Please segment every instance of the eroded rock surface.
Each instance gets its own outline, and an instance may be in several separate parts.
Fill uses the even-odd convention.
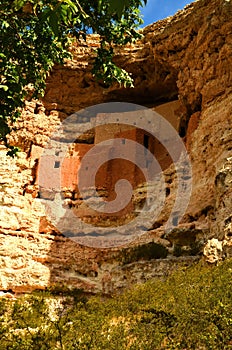
[[[126,89],[115,86],[108,88],[94,80],[91,74],[91,68],[95,49],[98,45],[98,37],[93,35],[88,38],[87,43],[76,44],[72,49],[75,56],[62,67],[56,66],[48,78],[46,94],[43,101],[27,101],[22,117],[17,126],[17,132],[11,134],[11,142],[21,147],[22,151],[18,159],[10,159],[6,157],[6,150],[1,145],[0,154],[0,289],[22,292],[45,288],[51,284],[60,283],[90,291],[101,291],[108,293],[128,287],[132,283],[143,281],[150,277],[160,276],[165,274],[181,263],[191,263],[199,257],[190,257],[190,244],[198,242],[205,247],[204,252],[207,261],[214,262],[232,254],[232,231],[231,227],[232,203],[232,186],[231,182],[232,162],[232,87],[231,67],[232,63],[232,2],[224,0],[199,0],[174,16],[151,25],[143,29],[144,37],[138,44],[117,49],[116,60],[119,65],[126,68],[132,75],[135,81],[135,89]],[[96,249],[82,246],[64,237],[49,221],[38,197],[38,166],[41,155],[49,137],[57,125],[69,115],[83,108],[103,102],[122,101],[143,104],[153,109],[162,103],[178,99],[178,106],[174,112],[179,133],[185,142],[191,159],[193,175],[193,186],[191,199],[185,215],[181,223],[169,237],[165,236],[164,227],[175,198],[176,180],[175,168],[171,166],[165,170],[167,201],[166,206],[150,231],[145,232],[134,244],[139,244],[152,240],[163,244],[169,251],[167,259],[154,260],[147,263],[142,261],[121,267],[118,257],[118,249]],[[143,202],[145,192],[142,185],[135,193],[135,200],[138,206]],[[180,245],[183,249],[178,251],[179,258],[175,256],[175,245]]]

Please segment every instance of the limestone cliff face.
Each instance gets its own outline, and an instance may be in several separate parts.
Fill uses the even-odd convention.
[[[43,101],[27,101],[17,132],[11,135],[11,142],[23,148],[19,158],[14,160],[6,158],[6,150],[1,145],[0,154],[0,173],[0,290],[26,291],[42,288],[54,283],[62,283],[91,291],[111,292],[154,276],[160,276],[181,263],[190,263],[199,257],[191,257],[193,244],[203,246],[206,260],[213,262],[232,254],[232,78],[231,74],[232,58],[232,2],[228,0],[199,0],[188,6],[174,16],[146,27],[143,31],[144,38],[135,45],[117,49],[116,60],[119,65],[126,68],[133,76],[135,83],[135,89],[126,89],[115,86],[108,88],[94,80],[91,74],[91,68],[95,49],[98,45],[98,36],[90,36],[86,42],[73,47],[74,58],[62,67],[56,66],[48,78],[46,94]],[[172,232],[164,236],[164,224],[175,194],[175,172],[172,166],[165,170],[169,198],[166,209],[161,214],[157,224],[136,243],[146,242],[152,239],[166,247],[169,253],[166,259],[135,263],[121,267],[119,261],[117,249],[95,249],[81,246],[62,236],[48,220],[38,197],[37,173],[39,160],[48,139],[55,127],[70,114],[88,106],[103,102],[116,101],[134,102],[153,108],[173,100],[178,100],[178,106],[175,111],[179,133],[184,140],[191,159],[193,172],[193,189],[190,203],[181,224]],[[143,188],[136,194],[138,203],[142,200]]]

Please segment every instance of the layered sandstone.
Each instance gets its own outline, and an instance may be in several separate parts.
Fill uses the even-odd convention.
[[[232,248],[231,206],[232,200],[232,136],[231,132],[232,114],[231,68],[232,62],[232,3],[228,0],[199,0],[188,6],[174,16],[146,27],[143,31],[144,38],[135,45],[117,49],[116,60],[119,65],[126,68],[133,76],[135,83],[135,89],[125,89],[115,85],[109,88],[95,81],[91,73],[94,51],[98,44],[98,36],[90,36],[86,43],[78,43],[72,49],[74,57],[62,67],[56,65],[48,78],[46,94],[43,101],[28,101],[20,121],[17,126],[17,132],[11,135],[11,142],[21,147],[22,151],[17,159],[8,159],[3,145],[0,150],[1,179],[0,188],[1,211],[0,220],[0,290],[29,291],[37,288],[42,289],[54,283],[62,283],[91,291],[111,292],[148,278],[168,273],[172,267],[196,260],[189,252],[193,245],[205,246],[204,253],[208,261],[215,262],[227,256],[231,256]],[[191,160],[193,175],[193,188],[190,203],[181,224],[171,233],[165,235],[164,226],[175,197],[175,170],[173,165],[165,170],[167,189],[167,205],[152,229],[139,238],[139,243],[153,240],[167,247],[169,253],[166,259],[135,263],[122,267],[118,257],[118,249],[95,249],[80,245],[64,237],[48,219],[38,196],[38,166],[41,155],[49,137],[59,123],[72,113],[98,103],[117,101],[137,103],[153,108],[178,99],[178,105],[173,112],[175,125],[186,144]],[[147,190],[142,185],[133,195],[138,207],[143,200]],[[164,111],[169,105],[157,107]],[[179,258],[172,255],[178,251],[181,256]]]

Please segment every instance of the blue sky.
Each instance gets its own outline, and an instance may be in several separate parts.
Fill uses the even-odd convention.
[[[143,27],[147,25],[174,14],[179,10],[184,8],[184,6],[192,2],[194,2],[190,0],[148,0],[146,6],[141,9],[141,12],[144,17],[143,16],[144,24],[141,26]]]

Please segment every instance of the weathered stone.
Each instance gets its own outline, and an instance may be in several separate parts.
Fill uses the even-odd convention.
[[[222,242],[215,238],[209,240],[205,246],[204,249],[204,255],[207,262],[211,263],[215,263],[219,262],[222,258],[223,253],[223,249]]]
[[[38,288],[45,289],[49,284],[59,283],[92,291],[103,291],[107,293],[127,287],[131,284],[154,277],[166,275],[171,269],[182,263],[189,264],[199,258],[187,257],[174,258],[170,254],[167,259],[136,263],[122,268],[118,259],[118,249],[96,249],[83,246],[61,236],[47,216],[38,196],[38,179],[39,159],[50,136],[65,118],[72,113],[95,104],[111,101],[122,101],[143,104],[161,113],[165,111],[164,117],[169,120],[168,109],[170,108],[171,122],[186,142],[192,165],[193,181],[192,195],[187,211],[177,230],[181,235],[170,242],[163,238],[165,231],[165,224],[171,212],[176,195],[177,182],[174,164],[163,171],[166,182],[166,201],[165,206],[150,231],[146,231],[131,245],[145,243],[153,240],[171,249],[172,242],[184,245],[181,239],[203,243],[210,239],[205,248],[204,253],[207,261],[214,263],[218,261],[224,256],[232,256],[231,216],[232,202],[231,198],[232,140],[231,132],[232,112],[231,66],[232,62],[232,4],[223,0],[211,0],[207,1],[196,1],[174,16],[146,27],[143,31],[144,37],[138,43],[121,48],[116,48],[116,62],[131,73],[135,82],[135,89],[126,89],[116,85],[109,88],[95,81],[91,73],[94,51],[99,44],[99,39],[97,35],[87,36],[87,43],[77,43],[72,48],[74,57],[62,67],[56,65],[47,81],[46,93],[42,101],[26,101],[26,106],[17,125],[17,130],[10,135],[9,142],[21,147],[22,151],[17,159],[8,158],[4,147],[0,146],[0,289],[24,292]],[[66,205],[77,205],[80,210],[84,210],[77,193],[70,189],[70,175],[67,171]],[[133,199],[139,211],[143,205],[146,194],[146,185],[142,184],[135,190]],[[92,141],[93,132],[91,131],[79,138],[89,146]],[[48,191],[45,195],[51,199],[53,194]],[[161,105],[161,101],[171,103],[171,105]],[[105,189],[101,188],[101,194],[105,197]],[[115,217],[104,223],[111,224]]]

